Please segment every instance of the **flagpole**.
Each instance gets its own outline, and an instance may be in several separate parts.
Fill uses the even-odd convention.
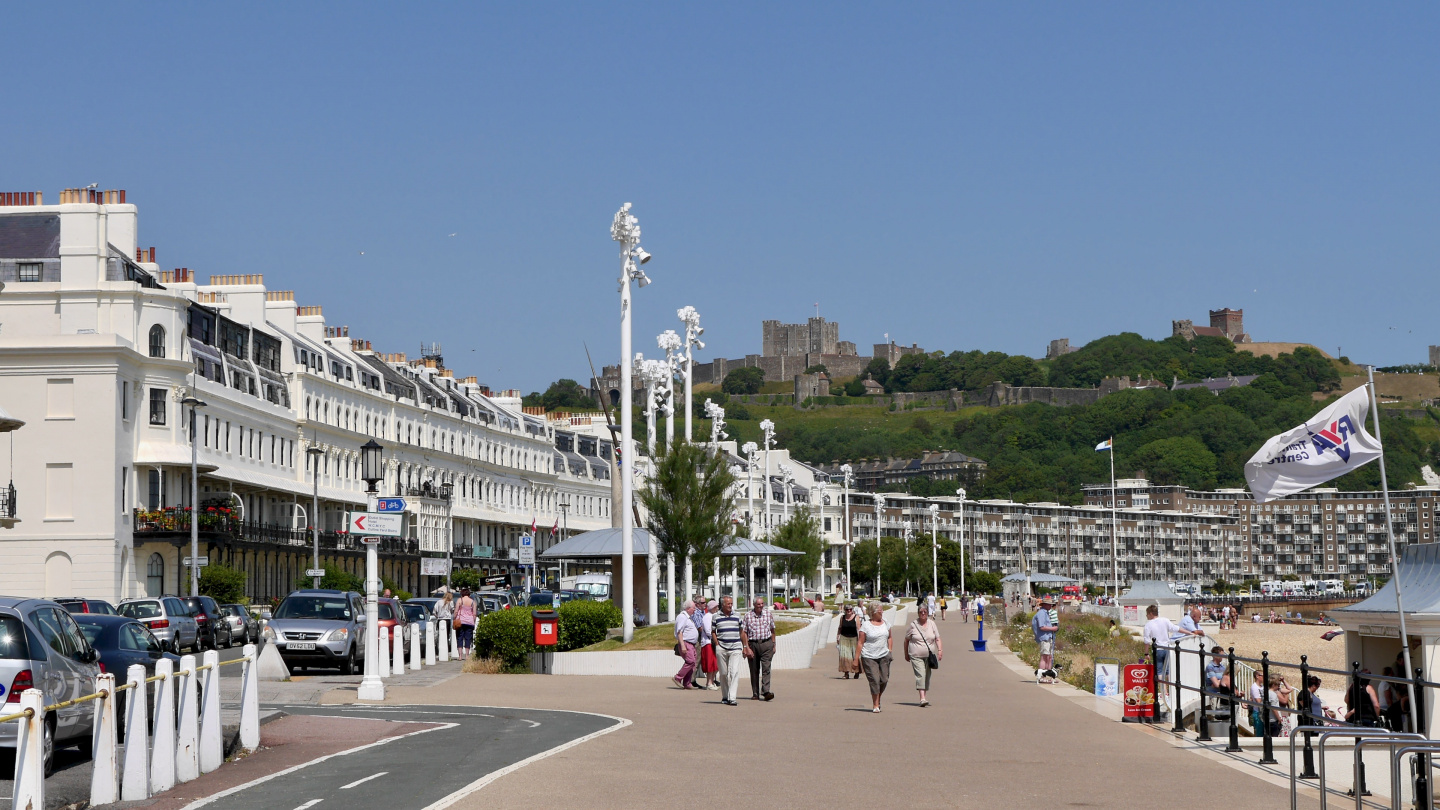
[[[1110,503],[1112,515],[1111,523],[1112,555],[1112,575],[1113,597],[1118,601],[1119,592],[1118,577],[1118,544],[1117,537],[1118,515],[1117,507],[1118,501],[1118,494],[1116,488],[1114,457],[1115,452],[1113,439],[1111,435],[1109,445],[1111,484],[1111,496]]]
[[[1368,371],[1374,438],[1381,448],[1379,462],[1387,529],[1388,546],[1392,562],[1392,581],[1394,585],[1400,636],[1402,647],[1413,728],[1418,731],[1420,727],[1416,699],[1412,664],[1401,591],[1400,560],[1395,540],[1383,445],[1380,428],[1378,401],[1374,384],[1374,365],[1366,367]]]

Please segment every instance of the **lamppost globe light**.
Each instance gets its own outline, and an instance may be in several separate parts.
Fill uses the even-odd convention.
[[[184,406],[193,409],[206,407],[207,403],[191,395],[187,395],[180,403]]]
[[[440,492],[441,498],[448,501],[452,498],[454,486],[452,482],[446,481],[440,485]]]
[[[381,469],[381,455],[384,448],[372,438],[360,447],[361,463],[361,480],[366,481],[369,490],[373,492],[375,482],[385,478]]]

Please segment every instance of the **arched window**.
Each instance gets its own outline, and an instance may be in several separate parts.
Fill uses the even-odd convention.
[[[166,334],[165,329],[156,323],[149,331],[149,356],[153,358],[162,358],[166,357],[165,339]]]
[[[164,560],[160,553],[154,553],[150,556],[147,566],[147,573],[146,592],[147,596],[156,597],[162,595],[164,582]]]

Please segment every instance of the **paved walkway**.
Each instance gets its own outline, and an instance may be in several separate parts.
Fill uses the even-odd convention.
[[[897,637],[894,676],[881,715],[870,714],[866,682],[839,680],[833,647],[819,653],[811,669],[774,673],[775,702],[750,702],[744,681],[738,708],[719,705],[717,692],[684,692],[663,678],[464,675],[428,688],[393,687],[388,702],[529,707],[597,712],[629,718],[635,725],[524,766],[455,805],[459,808],[523,806],[563,785],[577,792],[579,804],[665,809],[718,799],[717,785],[729,780],[734,792],[722,800],[753,806],[882,806],[987,808],[1117,806],[1146,806],[1183,796],[1204,797],[1203,804],[1228,810],[1271,810],[1289,805],[1285,789],[1151,738],[1145,731],[1116,723],[1023,679],[990,653],[973,653],[967,640],[976,625],[949,621],[941,625],[948,655],[934,679],[931,708],[920,709]],[[326,700],[349,702],[353,696],[332,692]]]

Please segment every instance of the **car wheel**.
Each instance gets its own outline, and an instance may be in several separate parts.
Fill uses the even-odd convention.
[[[43,755],[42,762],[43,774],[47,778],[53,775],[55,767],[54,751],[55,719],[53,715],[48,715],[43,722]]]
[[[343,675],[351,675],[355,674],[356,668],[356,664],[354,647],[352,646],[348,652],[346,659],[341,663],[340,673]]]

